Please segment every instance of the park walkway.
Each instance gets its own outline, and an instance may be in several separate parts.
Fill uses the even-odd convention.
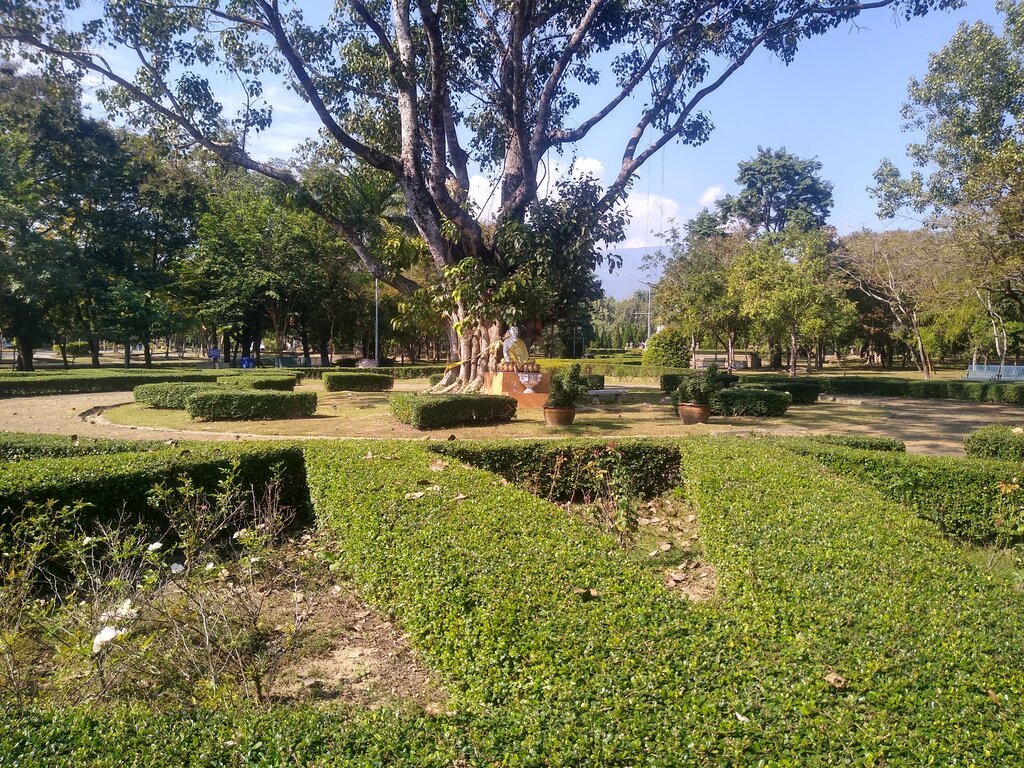
[[[200,424],[188,430],[125,426],[107,422],[102,416],[103,409],[133,401],[130,392],[95,393],[0,399],[0,430],[6,431],[71,435],[86,437],[156,440],[187,439],[216,440],[300,438],[304,436],[255,434],[242,431],[225,431],[223,425],[207,426]],[[1024,407],[1004,404],[887,398],[838,398],[844,402],[853,402],[884,411],[885,417],[870,424],[852,424],[828,428],[829,432],[883,436],[904,440],[909,452],[938,455],[962,455],[962,438],[981,425],[994,423],[1024,426]],[[748,429],[734,424],[717,430],[713,419],[710,432],[753,432],[786,435],[809,434],[814,429],[793,429],[783,425],[766,428],[754,426]],[[345,437],[343,421],[339,420],[337,437]]]

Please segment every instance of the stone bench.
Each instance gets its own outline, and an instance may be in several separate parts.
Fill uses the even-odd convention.
[[[620,403],[623,395],[627,393],[627,390],[621,389],[595,389],[593,390],[587,390],[586,394],[592,397],[595,404],[600,403],[602,397],[612,396],[613,402]]]

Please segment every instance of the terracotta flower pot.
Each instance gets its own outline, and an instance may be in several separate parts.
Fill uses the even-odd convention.
[[[543,410],[545,421],[547,426],[565,426],[573,423],[576,413],[575,407],[569,408],[554,408],[545,406]]]
[[[684,404],[677,405],[677,413],[682,424],[689,425],[701,423],[705,423],[709,420],[711,413],[710,405]]]

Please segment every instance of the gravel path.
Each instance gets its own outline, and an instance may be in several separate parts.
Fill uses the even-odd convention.
[[[119,392],[0,399],[0,431],[42,433],[147,440],[190,439],[215,440],[258,439],[277,439],[281,436],[210,430],[176,430],[115,425],[101,418],[103,409],[133,401],[131,392]],[[972,431],[983,424],[999,423],[1024,426],[1024,408],[1013,405],[948,401],[883,398],[844,399],[843,401],[883,408],[889,414],[882,421],[869,425],[851,425],[833,431],[891,437],[905,441],[910,452],[949,455],[962,454],[962,439]]]

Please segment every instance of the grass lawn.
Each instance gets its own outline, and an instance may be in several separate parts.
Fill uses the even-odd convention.
[[[609,379],[607,386],[629,388],[628,402],[615,405],[582,405],[573,426],[555,429],[545,426],[542,409],[520,409],[514,422],[509,424],[422,431],[400,423],[391,417],[387,405],[388,393],[326,392],[319,381],[311,380],[297,387],[295,391],[316,391],[319,403],[316,415],[310,418],[285,420],[204,422],[192,421],[184,411],[155,409],[135,404],[120,406],[105,412],[106,418],[114,424],[170,429],[215,432],[238,432],[269,435],[371,438],[421,438],[429,436],[447,436],[453,432],[464,438],[494,439],[503,438],[590,436],[665,436],[726,432],[770,431],[781,434],[800,434],[808,431],[835,432],[868,430],[885,418],[885,411],[878,407],[833,403],[794,407],[783,417],[770,419],[742,418],[716,418],[708,425],[682,426],[657,386]],[[420,391],[427,387],[426,380],[396,381],[395,389],[399,391]]]

